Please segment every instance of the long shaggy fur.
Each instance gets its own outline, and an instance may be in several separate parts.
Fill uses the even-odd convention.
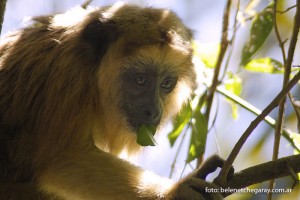
[[[10,34],[1,40],[0,54],[0,190],[8,196],[22,194],[34,195],[31,199],[46,198],[83,199],[153,199],[166,198],[169,192],[160,182],[154,184],[140,182],[140,178],[145,172],[139,168],[116,157],[123,151],[133,153],[141,148],[136,143],[136,135],[127,125],[126,118],[119,108],[120,95],[127,91],[121,91],[120,77],[124,68],[131,68],[130,64],[137,60],[159,66],[158,71],[170,70],[177,74],[179,78],[176,88],[165,100],[162,123],[172,118],[179,110],[183,102],[188,98],[193,87],[195,77],[191,60],[192,51],[190,45],[191,33],[171,11],[159,9],[145,8],[121,4],[117,4],[113,6],[88,10],[78,9],[59,15],[38,18],[32,26]]]

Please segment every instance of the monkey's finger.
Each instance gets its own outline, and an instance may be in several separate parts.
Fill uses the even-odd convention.
[[[218,168],[222,168],[224,164],[225,160],[218,156],[219,155],[214,155],[206,160],[202,166],[198,169],[197,169],[196,173],[196,177],[200,178],[205,180],[207,175],[213,172]],[[229,172],[228,177],[230,177],[232,176],[234,172],[234,168],[232,166]]]

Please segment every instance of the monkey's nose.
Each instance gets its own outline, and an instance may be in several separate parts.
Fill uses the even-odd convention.
[[[144,119],[146,123],[147,124],[158,125],[161,119],[161,115],[162,115],[160,110],[156,109],[146,109],[144,112]]]

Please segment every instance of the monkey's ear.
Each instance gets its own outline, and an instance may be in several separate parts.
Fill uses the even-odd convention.
[[[82,35],[83,39],[90,44],[93,50],[93,51],[97,57],[101,59],[104,55],[111,44],[112,42],[116,41],[119,35],[119,30],[118,32],[116,24],[114,21],[110,20],[97,19],[89,23],[84,29]]]

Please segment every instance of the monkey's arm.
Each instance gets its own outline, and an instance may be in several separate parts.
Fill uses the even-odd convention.
[[[70,153],[65,153],[63,157],[52,163],[40,176],[40,186],[49,192],[57,194],[66,199],[82,199],[95,200],[100,198],[106,200],[111,200],[115,199],[124,200],[135,199],[160,200],[158,199],[166,200],[187,199],[196,200],[221,199],[220,194],[204,194],[205,188],[215,188],[216,186],[198,178],[197,174],[193,173],[177,183],[144,170],[127,162],[95,148],[87,149]]]
[[[171,180],[160,177],[152,173],[144,171],[142,169],[127,162],[95,148],[90,148],[70,153],[64,153],[64,156],[55,161],[50,165],[48,165],[46,170],[40,174],[40,186],[48,192],[60,195],[66,199],[82,199],[95,200],[100,198],[104,200],[109,200],[118,199],[122,200],[137,199],[159,199],[165,197],[174,183],[171,182]]]

